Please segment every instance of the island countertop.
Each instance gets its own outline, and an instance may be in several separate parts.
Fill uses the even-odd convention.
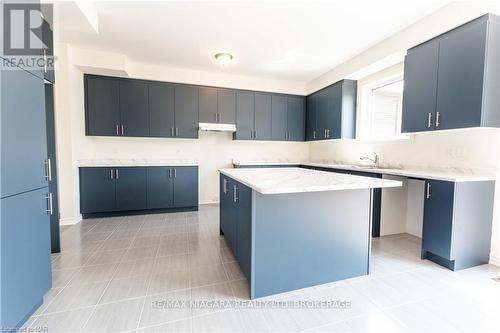
[[[232,178],[260,193],[265,194],[278,194],[345,190],[358,189],[397,187],[402,186],[402,182],[398,181],[366,177],[307,169],[291,167],[292,168],[251,168],[219,169],[220,173]]]

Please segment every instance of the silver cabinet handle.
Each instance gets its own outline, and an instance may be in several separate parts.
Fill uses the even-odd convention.
[[[121,128],[121,135],[124,135],[124,126],[122,123]]]
[[[114,179],[114,175],[113,177],[114,173],[113,171],[115,170],[111,169],[110,169],[110,179]]]
[[[223,193],[226,194],[228,189],[227,188],[227,184],[228,182],[226,178],[223,178]]]
[[[51,161],[49,157],[44,163],[45,164],[46,174],[44,177],[48,182],[52,181],[51,168]]]
[[[439,127],[440,123],[440,112],[436,112],[436,125],[435,123],[436,128]]]
[[[116,135],[120,135],[119,129],[119,125],[117,123],[116,125]]]
[[[234,185],[233,188],[233,202],[237,202],[239,199],[239,194],[238,196],[239,188],[237,185]]]
[[[171,135],[173,138],[174,134],[174,129],[172,126],[171,131]]]
[[[178,135],[179,132],[177,126],[175,129],[175,136],[179,136]]]
[[[169,168],[168,171],[168,178],[172,178],[172,169]]]
[[[324,138],[328,137],[327,136],[326,132],[327,134],[327,130],[325,128],[324,133]]]
[[[316,139],[316,130],[314,130],[313,133],[313,139]]]
[[[115,169],[115,179],[119,179],[119,173],[118,169]]]
[[[173,171],[173,178],[176,178],[176,168],[174,168]]]
[[[254,130],[253,133],[253,138],[256,139],[256,130]]]
[[[432,113],[429,112],[428,115],[428,128],[431,128],[432,124]]]
[[[330,138],[330,129],[327,129],[327,138]]]
[[[53,213],[53,197],[52,193],[49,192],[46,197],[47,203],[47,207],[46,211],[48,215],[52,215]]]
[[[427,183],[426,194],[426,199],[429,199],[430,197],[430,192],[431,186],[429,182]]]

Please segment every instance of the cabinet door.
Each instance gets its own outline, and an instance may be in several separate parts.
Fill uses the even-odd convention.
[[[50,221],[46,211],[47,207],[46,197],[48,193],[47,187],[40,189],[1,199],[1,269],[2,273],[1,290],[2,327],[16,327],[28,315],[37,304],[43,300],[43,296],[51,288],[51,274]]]
[[[236,130],[235,138],[238,139],[250,140],[253,139],[254,123],[254,93],[250,92],[238,92],[236,98],[237,105]]]
[[[409,50],[405,58],[404,67],[404,82],[401,131],[404,133],[424,131],[428,131],[434,128],[434,121],[436,106],[437,80],[438,70],[439,42],[438,38],[430,41]]]
[[[326,139],[326,130],[328,127],[328,111],[329,103],[328,92],[326,88],[316,93],[316,114],[317,118],[316,139],[320,140],[322,139]]]
[[[289,140],[296,141],[305,141],[305,117],[304,102],[304,98],[300,97],[287,97],[287,124],[289,135]]]
[[[54,97],[53,84],[47,83],[45,85],[45,98],[46,120],[47,144],[47,153],[48,163],[50,163],[51,178],[49,182],[49,191],[52,195],[53,199],[53,213],[50,217],[51,231],[51,245],[52,253],[60,252],[60,237],[59,218],[60,220],[58,203],[57,164],[56,149],[55,128],[54,105]]]
[[[90,76],[86,76],[85,83],[86,135],[93,136],[114,136],[119,135],[120,116],[119,107],[119,81],[116,79]]]
[[[230,191],[229,181],[228,177],[224,176],[225,175],[220,174],[219,178],[220,182],[219,195],[220,205],[219,212],[220,226],[220,230],[226,235],[228,225],[229,215],[228,217],[231,202],[230,199],[231,198]]]
[[[424,204],[424,216],[422,242],[422,249],[433,253],[443,258],[451,260],[451,250],[453,215],[454,187],[454,182],[427,180],[425,185],[426,189]]]
[[[122,80],[120,83],[120,104],[121,130],[121,135],[126,136],[145,137],[149,136],[149,121],[148,98],[148,84],[132,80]]]
[[[114,176],[114,169],[112,168],[88,167],[90,168],[80,168],[80,207],[81,213],[89,213],[108,212],[116,210],[115,181]]]
[[[173,206],[174,189],[172,168],[168,167],[147,167],[147,208],[154,209],[169,208]]]
[[[116,193],[116,207],[118,211],[133,210],[142,210],[147,208],[146,169],[145,167],[121,167],[115,169]]]
[[[272,127],[271,132],[272,136],[272,140],[278,140],[285,141],[288,139],[287,116],[287,100],[285,96],[272,95],[272,111],[271,109],[272,116],[271,123]]]
[[[232,90],[222,89],[218,89],[218,122],[223,123],[231,124],[235,124],[236,112],[236,92]]]
[[[235,254],[242,270],[247,278],[250,279],[251,267],[251,245],[252,223],[252,189],[239,183],[238,186],[236,208],[236,244],[237,249]]]
[[[326,116],[327,120],[327,129],[326,138],[329,139],[337,138],[341,138],[342,122],[342,114],[343,96],[342,92],[343,88],[343,83],[339,83],[332,86],[328,89],[328,112]]]
[[[209,88],[199,87],[199,121],[203,123],[216,123],[218,120],[218,101],[217,103],[218,96],[218,92],[216,88]]]
[[[225,211],[225,222],[224,237],[229,247],[232,251],[235,257],[237,257],[237,252],[236,243],[237,239],[236,236],[237,231],[236,227],[237,223],[237,213],[235,203],[235,194],[237,182],[230,178],[228,178],[228,198],[227,208]]]
[[[174,187],[174,207],[193,207],[198,206],[198,167],[192,166],[184,166],[180,167],[173,167]]]
[[[272,98],[270,94],[259,93],[255,93],[255,118],[254,139],[261,140],[271,140],[271,112]]]
[[[481,119],[484,69],[485,63],[486,33],[487,21],[479,20],[467,24],[443,35],[440,40],[439,59],[437,105],[436,112],[439,112],[439,123],[436,123],[436,129],[448,129],[481,126]]]
[[[1,197],[15,194],[47,186],[46,171],[45,163],[47,158],[46,123],[44,88],[43,80],[21,69],[2,70],[1,77]]]
[[[54,67],[54,63],[53,59],[54,55],[53,40],[53,33],[51,28],[47,21],[43,20],[41,28],[42,28],[42,37],[43,43],[48,47],[43,50],[44,56],[44,79],[52,83],[55,83]]]
[[[311,141],[316,140],[317,136],[317,115],[316,104],[317,98],[316,94],[313,94],[306,97],[306,140]]]
[[[149,135],[155,137],[165,137],[170,138],[174,136],[175,125],[174,112],[174,85],[167,83],[151,83],[148,85],[149,115]]]
[[[179,138],[198,138],[199,121],[198,112],[198,87],[177,85],[175,88],[175,136]]]

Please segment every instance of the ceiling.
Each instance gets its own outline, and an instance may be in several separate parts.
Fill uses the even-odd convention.
[[[146,2],[142,1],[118,2],[95,2],[98,16],[98,33],[80,29],[76,20],[68,13],[58,28],[58,34],[61,41],[101,50],[122,53],[137,61],[168,66],[210,71],[222,71],[235,74],[306,82],[313,79],[393,34],[426,16],[449,2],[445,0],[421,1],[388,0],[368,1],[355,0],[319,2],[308,1],[282,2],[272,1],[224,2]],[[229,52],[235,57],[233,63],[223,68],[216,64],[212,55],[219,52]]]

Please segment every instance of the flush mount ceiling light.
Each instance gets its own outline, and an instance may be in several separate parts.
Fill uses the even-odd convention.
[[[216,53],[214,57],[219,65],[223,66],[228,64],[232,61],[233,57],[231,54],[225,53]]]

